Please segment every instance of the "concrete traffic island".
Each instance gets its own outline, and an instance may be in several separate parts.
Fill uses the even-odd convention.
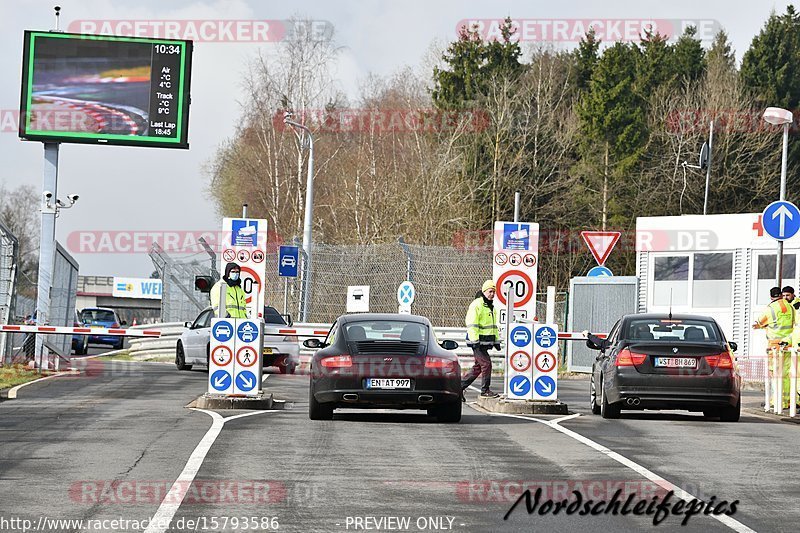
[[[221,410],[283,410],[286,402],[282,400],[275,400],[272,393],[262,393],[254,397],[240,397],[216,394],[205,393],[187,406],[200,409]]]
[[[559,401],[527,400],[512,400],[502,397],[491,398],[479,396],[477,401],[477,405],[486,410],[492,412],[507,414],[529,414],[564,415],[568,414],[568,405]]]

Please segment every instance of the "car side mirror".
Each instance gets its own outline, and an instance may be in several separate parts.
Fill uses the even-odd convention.
[[[738,347],[738,343],[737,343],[733,341],[729,341],[729,345],[731,350],[735,352],[737,351]]]
[[[291,314],[283,314],[285,315],[281,315],[284,319],[288,327],[293,325],[293,320]]]
[[[189,321],[185,322],[184,323],[184,327],[190,329],[191,329],[192,325],[192,322],[187,322]]]
[[[127,321],[123,320],[120,323],[120,325],[127,325]]]
[[[313,349],[318,349],[323,347],[324,345],[325,344],[318,339],[316,338],[311,338],[303,341],[303,346]]]
[[[456,341],[447,339],[449,340],[443,340],[440,344],[441,347],[446,350],[454,350],[458,348],[458,344]]]

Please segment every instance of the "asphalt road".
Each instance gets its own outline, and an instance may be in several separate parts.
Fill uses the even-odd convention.
[[[270,374],[264,385],[291,408],[280,412],[221,412],[230,420],[213,422],[212,415],[183,407],[204,391],[207,374],[201,371],[179,372],[167,364],[104,363],[91,360],[82,376],[50,379],[21,389],[17,400],[0,403],[0,531],[3,519],[28,518],[37,526],[39,517],[90,520],[59,531],[142,531],[144,524],[109,522],[116,519],[142,521],[153,516],[171,516],[171,531],[294,531],[640,531],[644,529],[694,531],[796,531],[800,518],[800,480],[797,476],[799,427],[745,414],[739,423],[706,422],[700,415],[673,413],[624,414],[621,420],[604,420],[586,410],[587,381],[561,381],[558,392],[577,416],[552,423],[556,417],[502,417],[466,407],[462,424],[439,425],[420,412],[337,411],[333,421],[313,422],[307,419],[307,376]],[[697,497],[738,502],[736,512],[727,524],[701,513],[679,526],[685,515],[667,517],[656,527],[651,516],[538,514],[547,499],[575,501],[573,489],[585,499],[608,500],[622,488],[622,501],[633,492],[632,502],[662,500],[666,491],[646,478],[657,476]],[[522,501],[505,521],[503,517],[526,487],[543,490],[537,511],[529,515]],[[164,497],[180,475],[188,494],[181,503]]]

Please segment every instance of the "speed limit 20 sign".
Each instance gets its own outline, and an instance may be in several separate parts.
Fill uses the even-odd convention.
[[[512,291],[514,295],[514,311],[525,311],[524,315],[529,319],[533,319],[536,315],[536,301],[535,297],[538,265],[538,247],[539,227],[538,223],[504,222],[495,222],[494,228],[493,251],[494,258],[493,265],[493,276],[497,289],[497,299],[501,305],[505,306],[507,302],[506,295]]]

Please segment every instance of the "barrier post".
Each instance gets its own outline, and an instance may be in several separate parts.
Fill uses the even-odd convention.
[[[796,416],[797,412],[797,348],[792,348],[791,352],[790,365],[790,409],[789,416],[793,418]]]
[[[771,390],[770,386],[771,384],[770,377],[770,369],[771,359],[770,354],[771,350],[769,348],[766,353],[763,369],[764,383],[764,389],[765,393],[764,400],[764,411],[769,413],[770,409]]]
[[[781,416],[783,408],[782,405],[783,383],[783,346],[777,351],[778,355],[774,360],[774,370],[773,377],[774,385],[773,383],[774,390],[775,404],[774,413]]]

